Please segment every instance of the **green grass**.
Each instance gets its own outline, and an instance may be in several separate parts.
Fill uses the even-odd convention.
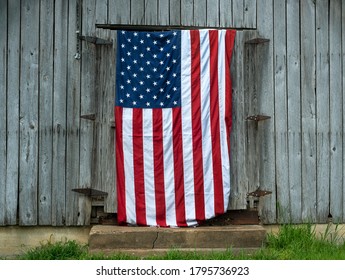
[[[250,260],[345,260],[345,243],[343,238],[337,235],[337,231],[332,231],[328,227],[324,233],[319,236],[316,236],[315,227],[311,225],[303,225],[299,226],[289,225],[281,225],[277,234],[269,233],[265,245],[255,253],[249,255],[244,252],[234,253],[231,249],[221,252],[202,253],[194,251],[184,252],[176,250],[171,250],[162,256],[155,256],[147,257],[144,259],[159,260]],[[139,257],[123,254],[115,254],[108,256],[101,254],[89,254],[87,245],[78,244],[76,241],[69,241],[52,243],[48,241],[40,246],[26,252],[18,258],[25,260],[123,260],[128,260],[139,259]]]

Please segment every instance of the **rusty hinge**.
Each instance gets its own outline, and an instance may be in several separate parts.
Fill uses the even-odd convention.
[[[109,193],[105,192],[99,190],[88,188],[75,188],[77,189],[72,189],[72,191],[83,194],[90,197],[98,197],[107,196],[108,194]]]
[[[83,40],[90,43],[97,45],[113,45],[113,42],[111,41],[96,37],[90,36],[79,36],[78,38],[81,40]]]
[[[269,42],[271,40],[264,38],[253,38],[253,39],[246,41],[245,44],[261,44]]]
[[[80,118],[89,120],[94,121],[95,121],[96,117],[96,115],[94,114],[87,114],[85,115],[81,115]]]
[[[261,121],[266,120],[271,118],[270,116],[260,115],[253,115],[251,116],[247,116],[246,119],[248,121]]]
[[[248,193],[247,192],[247,196],[260,197],[271,194],[272,192],[270,191],[262,190],[259,188],[258,187],[255,191]]]

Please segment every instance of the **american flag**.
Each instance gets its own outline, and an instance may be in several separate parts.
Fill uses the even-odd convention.
[[[230,192],[230,164],[231,92],[230,65],[235,36],[235,30],[172,30],[174,31],[152,32],[118,31],[117,42],[116,95],[115,99],[116,149],[116,178],[118,208],[117,212],[119,224],[127,224],[169,227],[179,226],[194,226],[227,211]]]

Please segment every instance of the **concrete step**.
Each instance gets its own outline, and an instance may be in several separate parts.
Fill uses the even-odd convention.
[[[146,227],[131,227],[115,226],[97,225],[92,227],[89,237],[89,248],[90,252],[102,252],[106,254],[120,252],[142,255],[149,254],[161,254],[171,249],[177,249],[183,251],[189,250],[198,251],[210,251],[230,249],[252,251],[250,250],[261,248],[265,240],[266,235],[266,231],[261,225],[240,225],[218,226],[206,226],[191,228],[168,228]]]

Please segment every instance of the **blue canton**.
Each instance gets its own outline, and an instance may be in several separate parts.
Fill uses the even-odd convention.
[[[116,87],[116,95],[115,102],[116,106],[131,108],[172,108],[181,106],[181,53],[180,49],[181,35],[180,31],[148,32],[122,31],[118,31],[117,42],[117,64]]]

